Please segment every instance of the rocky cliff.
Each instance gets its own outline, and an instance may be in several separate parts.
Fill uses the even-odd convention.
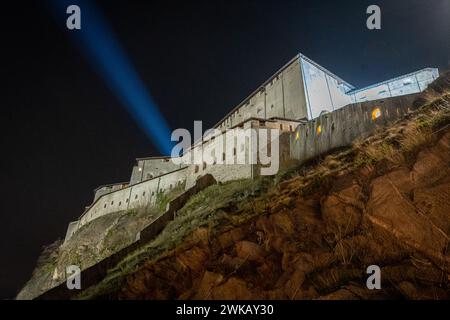
[[[352,147],[339,150],[271,177],[253,181],[246,180],[214,185],[192,197],[156,239],[126,257],[99,283],[82,291],[76,298],[83,299],[99,298],[104,299],[399,299],[450,299],[450,146],[450,75],[446,74],[437,80],[416,103],[422,106],[388,128],[382,128],[369,138],[355,142]],[[378,265],[381,270],[381,290],[369,290],[366,286],[368,265]]]

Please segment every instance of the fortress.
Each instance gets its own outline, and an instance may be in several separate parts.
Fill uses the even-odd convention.
[[[293,162],[300,163],[338,147],[349,145],[357,138],[367,136],[377,127],[396,120],[409,111],[416,94],[422,91],[439,76],[437,68],[427,68],[363,88],[358,89],[340,78],[302,54],[298,54],[231,111],[215,125],[216,132],[195,143],[175,161],[169,157],[160,157],[138,158],[132,169],[130,181],[101,186],[94,190],[94,199],[92,204],[88,206],[78,220],[70,223],[66,232],[65,243],[82,226],[99,217],[115,212],[143,207],[154,204],[158,194],[165,194],[176,188],[190,189],[201,175],[210,174],[218,181],[223,182],[238,179],[256,177],[268,165],[259,159],[255,163],[248,161],[237,164],[226,164],[240,156],[248,160],[252,155],[255,148],[265,149],[266,154],[277,155],[280,168],[286,167]],[[196,153],[209,155],[213,161],[196,163],[192,161]],[[247,135],[247,128],[257,133],[263,130],[274,131],[276,135],[266,139],[263,134]],[[235,135],[226,135],[232,130]]]

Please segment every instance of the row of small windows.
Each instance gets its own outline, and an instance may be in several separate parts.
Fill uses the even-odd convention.
[[[170,190],[172,190],[174,185],[170,184],[169,187]],[[139,195],[137,193],[134,198],[135,200],[138,199]],[[146,195],[146,191],[145,191],[142,193],[142,197],[144,197]],[[155,192],[153,190],[151,193],[151,196],[154,196],[155,194]],[[122,201],[119,201],[118,206],[120,206],[122,205]],[[110,205],[112,206],[114,205],[114,201],[111,201]],[[127,204],[129,201],[128,197],[125,201]],[[164,192],[164,189],[162,188],[159,190],[162,192]],[[103,207],[106,208],[107,206],[106,202]]]
[[[199,165],[195,165],[194,168],[194,173],[198,173],[199,171]],[[207,164],[208,163],[204,162],[202,164],[202,170],[205,170],[207,168]],[[224,153],[222,153],[222,161],[225,161],[226,159],[226,154]],[[236,148],[233,148],[233,156],[236,156]],[[241,151],[245,150],[244,149],[244,145],[241,145]],[[215,165],[217,162],[215,159],[212,164],[213,165]]]

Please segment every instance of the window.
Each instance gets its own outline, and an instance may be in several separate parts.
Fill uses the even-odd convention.
[[[225,153],[223,153],[222,156],[223,161],[225,161],[226,157]]]
[[[408,79],[403,80],[403,85],[406,86],[412,84],[412,80],[408,78]]]
[[[143,196],[145,196],[146,192],[144,191],[142,195]]]
[[[105,202],[104,207],[105,209],[107,205],[107,204]]]
[[[318,136],[319,135],[320,135],[322,131],[321,126],[322,125],[318,125],[316,131]]]
[[[126,197],[126,203],[130,202],[129,201],[128,197],[127,199]]]
[[[114,203],[114,201],[111,201],[111,207]]]
[[[174,185],[170,184],[169,189],[172,190],[173,186]]]
[[[154,191],[152,191],[151,195],[154,196]]]
[[[235,157],[236,153],[236,148],[233,148],[233,154]]]
[[[282,129],[283,131],[283,125],[281,124],[279,126],[281,131]]]
[[[122,202],[120,200],[118,206],[121,206]]]
[[[300,136],[300,135],[299,131],[297,131],[295,136],[295,140],[299,140]]]
[[[196,165],[194,167],[194,173],[198,173],[199,169],[199,167],[200,166]]]
[[[135,196],[135,199],[139,198],[138,197],[137,193]]]
[[[205,170],[207,165],[206,162],[203,162],[203,165],[202,170]]]
[[[292,125],[289,125],[289,129],[292,133],[293,129]]]
[[[271,109],[275,108],[274,107],[273,103],[272,105],[271,103]]]
[[[373,108],[372,115],[372,120],[374,120],[380,117],[381,117],[381,110],[379,108],[375,108],[374,110]]]

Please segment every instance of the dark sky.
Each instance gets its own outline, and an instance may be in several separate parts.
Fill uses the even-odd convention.
[[[172,129],[181,127],[191,129],[195,120],[203,120],[205,127],[211,126],[293,56],[301,52],[357,87],[430,66],[446,69],[449,63],[450,2],[446,0],[374,1],[211,1],[108,1],[97,2]],[[14,5],[2,2],[0,29],[1,74],[2,166],[0,221],[1,230],[0,298],[12,298],[30,276],[42,246],[64,236],[68,222],[75,220],[92,200],[94,188],[102,184],[128,180],[135,157],[158,155],[151,142],[134,122],[125,109],[83,56],[68,35],[69,31],[58,25],[40,1],[21,1]],[[370,31],[366,28],[366,7],[377,3],[382,9],[382,30]]]

